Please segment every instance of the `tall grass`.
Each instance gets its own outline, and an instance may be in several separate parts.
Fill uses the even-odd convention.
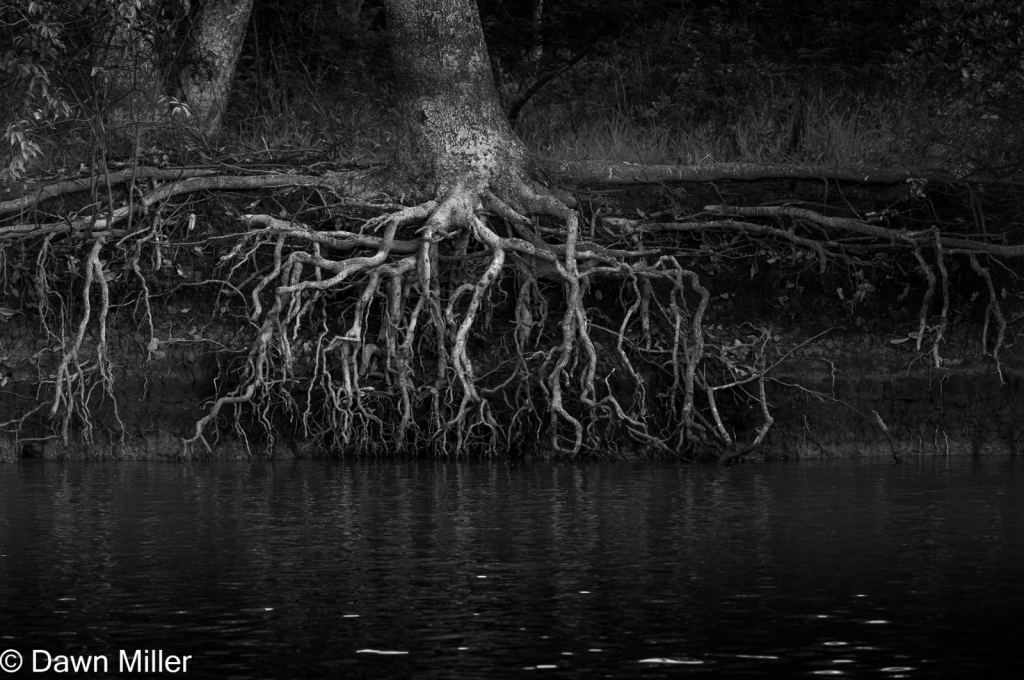
[[[637,104],[620,100],[611,107],[594,106],[594,111],[571,112],[554,97],[538,103],[525,114],[520,132],[529,147],[556,160],[584,160],[648,164],[671,163],[694,164],[721,162],[778,163],[798,162],[831,165],[848,165],[908,162],[902,138],[910,128],[911,110],[895,95],[855,98],[841,94],[830,94],[821,89],[801,101],[776,93],[756,96],[733,112],[726,121],[689,121],[673,116],[652,117]],[[799,139],[794,139],[794,127],[798,128]]]
[[[352,82],[345,78],[334,82],[319,82],[297,78],[288,88],[263,87],[263,95],[257,105],[254,94],[244,89],[235,93],[230,108],[229,125],[221,144],[238,153],[254,153],[285,149],[317,151],[335,162],[359,162],[379,157],[394,135],[395,119],[389,101],[391,96],[386,87],[371,81]]]
[[[667,97],[657,89],[657,71],[639,57],[621,71],[599,63],[549,83],[522,112],[518,133],[533,152],[552,160],[701,165],[726,161],[768,164],[802,163],[841,166],[957,166],[959,149],[980,149],[984,129],[975,122],[963,126],[950,118],[936,122],[934,106],[893,89],[878,88],[873,94],[802,87],[783,81],[756,81],[740,98],[717,95],[716,109],[691,104],[713,98],[708,91],[688,91]],[[259,154],[283,150],[307,150],[338,163],[376,163],[392,158],[398,125],[391,82],[375,74],[349,72],[327,83],[297,76],[285,84],[241,79],[235,84],[223,133],[213,140],[190,138],[185,125],[169,126],[152,147],[156,159],[169,152],[173,162],[194,160],[197,146],[209,157],[239,156],[257,159]],[[90,157],[86,122],[68,121],[63,131],[52,136],[36,171],[44,173],[73,168]],[[799,140],[794,140],[794,126],[799,127]]]
[[[871,165],[913,165],[925,161],[930,145],[914,137],[923,126],[921,107],[901,99],[897,93],[854,96],[847,93],[830,93],[820,88],[799,101],[782,88],[765,88],[723,119],[696,120],[667,111],[654,115],[644,102],[632,101],[621,89],[611,101],[601,99],[600,91],[568,92],[554,88],[526,108],[517,132],[531,150],[552,160],[589,161],[695,165],[722,162],[776,163],[803,163],[842,166]],[[372,83],[359,83],[360,91],[342,82],[328,87],[310,83],[298,88],[296,94],[271,106],[249,107],[245,115],[235,115],[222,145],[239,153],[286,149],[311,149],[339,162],[371,161],[386,156],[398,125],[389,91]],[[794,145],[794,125],[799,127],[799,141]]]

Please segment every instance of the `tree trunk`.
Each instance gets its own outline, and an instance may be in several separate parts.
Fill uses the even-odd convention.
[[[232,80],[252,6],[254,0],[206,0],[200,11],[195,31],[195,49],[197,62],[185,70],[181,75],[183,91],[191,110],[196,128],[204,134],[214,134],[220,131]]]
[[[104,35],[100,36],[94,59],[94,74],[100,99],[99,108],[104,115],[107,130],[117,137],[134,137],[141,132],[141,127],[159,120],[161,112],[159,98],[163,93],[163,83],[153,50],[152,35],[136,13],[127,15],[115,14]]]
[[[442,194],[471,177],[475,184],[491,185],[520,174],[525,164],[526,150],[509,125],[501,108],[483,35],[478,8],[473,0],[386,0],[392,57],[401,95],[400,109],[404,130],[400,145],[400,157],[411,178]]]

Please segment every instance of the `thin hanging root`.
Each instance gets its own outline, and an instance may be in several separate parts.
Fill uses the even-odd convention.
[[[270,272],[262,277],[251,295],[254,321],[263,313],[259,292],[275,281],[279,284],[274,293],[274,305],[267,311],[256,339],[250,348],[239,386],[231,393],[215,400],[206,416],[198,421],[192,437],[182,440],[182,455],[188,458],[197,442],[208,455],[213,452],[204,434],[206,427],[216,420],[224,406],[250,403],[259,396],[269,397],[254,411],[267,432],[271,432],[270,409],[275,400],[291,404],[291,398],[285,386],[293,383],[293,353],[287,330],[290,324],[299,324],[308,307],[302,301],[307,291],[314,294],[337,287],[353,275],[369,271],[368,280],[355,313],[352,326],[341,340],[342,390],[346,400],[340,407],[362,414],[369,423],[377,420],[365,412],[359,403],[358,368],[362,346],[362,315],[377,288],[380,275],[388,273],[404,274],[416,265],[412,257],[406,258],[391,266],[385,264],[399,227],[425,217],[436,204],[429,202],[420,206],[404,209],[374,221],[371,227],[385,229],[376,254],[335,261],[324,259],[309,232],[302,229],[279,231],[274,250],[274,264]],[[313,253],[297,250],[285,258],[283,252],[290,239],[312,246]],[[312,279],[301,280],[304,264],[312,264],[317,272]],[[335,390],[328,376],[323,383],[333,395]],[[332,271],[333,276],[324,279],[320,270]],[[277,363],[278,378],[271,377]],[[334,435],[347,438],[347,432],[343,431]],[[275,359],[274,346],[282,359]],[[229,258],[241,251],[236,247]]]
[[[398,429],[398,445],[400,450],[404,447],[410,432],[416,428],[412,409],[413,377],[412,361],[413,357],[413,343],[416,337],[416,331],[427,297],[421,293],[410,315],[404,337],[396,358],[396,379],[400,388],[402,404],[401,418]]]
[[[670,401],[670,412],[675,413],[677,396],[681,382],[685,383],[685,368],[680,368],[680,348],[684,354],[684,363],[688,359],[685,354],[688,343],[683,326],[686,321],[677,301],[677,296],[684,296],[684,292],[674,286],[670,294],[669,308],[666,314],[672,325],[673,335],[671,354],[671,365],[673,380]],[[684,426],[681,430],[685,430],[685,425],[690,417],[690,412],[685,408],[686,396],[691,398],[689,405],[692,411],[692,394],[684,390],[684,406],[681,416],[681,422]]]
[[[949,292],[948,275],[944,259],[944,254],[939,231],[937,228],[933,228],[934,241],[938,266],[941,274],[941,278],[943,299],[943,305],[938,330],[932,348],[933,361],[936,368],[942,368],[942,360],[939,354],[939,344],[943,341],[945,332],[947,327],[947,322],[949,302]]]
[[[987,354],[987,337],[990,315],[995,315],[999,328],[992,354],[1001,383],[1006,385],[999,358],[999,352],[1003,344],[1007,325],[1000,306],[990,272],[979,264],[976,255],[972,254],[969,257],[973,269],[985,280],[989,294],[989,302],[986,308],[982,339],[983,352]]]
[[[141,289],[140,296],[144,306],[144,317],[148,333],[149,339],[147,343],[147,363],[152,361],[154,351],[157,349],[158,345],[155,334],[150,301],[150,290],[145,277],[142,273],[139,264],[139,259],[141,255],[141,246],[137,243],[130,261],[130,265],[135,275]]]
[[[50,413],[51,418],[55,418],[63,410],[61,421],[61,441],[66,446],[70,441],[70,426],[75,414],[79,415],[83,429],[83,439],[91,441],[93,429],[88,407],[88,392],[86,388],[87,373],[93,371],[79,361],[84,336],[92,316],[91,294],[94,281],[101,292],[101,303],[99,313],[100,338],[96,349],[98,370],[105,394],[112,400],[116,419],[123,430],[113,392],[113,380],[107,355],[106,330],[106,319],[109,308],[109,294],[99,256],[106,239],[101,237],[95,240],[84,265],[86,275],[82,290],[83,313],[72,346],[66,349],[54,376],[54,393]]]
[[[716,435],[725,447],[730,447],[734,444],[732,437],[726,429],[721,418],[717,405],[715,395],[716,387],[707,384],[702,380],[697,383],[705,392],[709,410],[710,410],[714,424],[714,430]]]
[[[685,341],[684,349],[686,353],[686,371],[684,381],[684,389],[683,422],[688,428],[693,426],[695,373],[698,365],[704,360],[704,344],[703,317],[710,300],[710,292],[699,283],[699,279],[695,273],[681,268],[675,258],[670,259],[675,266],[676,276],[676,284],[682,295],[682,280],[685,276],[689,280],[691,288],[700,295],[700,301],[690,324],[691,338]]]
[[[652,296],[652,291],[650,282],[646,277],[641,281],[640,300],[640,314],[643,344],[646,349],[650,349],[651,345],[650,316],[650,300]]]
[[[114,380],[111,370],[111,364],[107,351],[107,318],[109,310],[110,296],[102,262],[99,258],[99,249],[90,254],[88,266],[93,267],[96,282],[101,294],[101,304],[98,319],[99,331],[100,335],[96,350],[97,367],[100,374],[105,395],[110,398],[115,419],[123,436],[125,428],[120,416],[117,401],[113,393]]]
[[[761,409],[763,420],[762,426],[758,428],[757,435],[750,447],[753,448],[760,445],[769,430],[774,423],[774,420],[770,413],[769,407],[767,402],[765,386],[765,374],[762,354],[762,361],[761,372],[758,378],[759,402]]]
[[[914,254],[918,262],[920,268],[928,283],[928,288],[923,299],[919,313],[919,331],[917,335],[916,348],[920,352],[927,325],[927,314],[933,298],[937,280],[935,274],[925,260],[921,252],[919,247],[915,247]]]
[[[743,457],[756,449],[763,441],[767,433],[774,423],[767,401],[765,387],[765,371],[763,354],[759,362],[757,378],[758,388],[758,400],[763,420],[762,424],[757,428],[756,435],[753,441],[746,445],[740,445],[738,441],[728,445],[719,457],[718,465],[728,465],[733,460]]]
[[[639,417],[645,418],[648,412],[646,400],[646,390],[643,379],[636,371],[625,352],[623,347],[630,321],[635,313],[640,310],[642,320],[644,314],[650,311],[643,308],[642,296],[635,271],[627,265],[622,265],[626,270],[634,292],[634,301],[627,309],[619,328],[616,339],[616,349],[620,363],[625,369],[636,388],[637,393],[633,403],[638,404]],[[617,412],[622,410],[617,400],[613,400]],[[634,427],[642,428],[646,437],[646,427],[638,424]],[[671,399],[675,400],[675,386],[673,386]],[[647,285],[647,290],[651,289],[645,277],[642,282]],[[644,338],[645,343],[649,343],[649,337]],[[624,415],[619,417],[625,419]]]
[[[467,410],[470,404],[480,403],[481,399],[476,389],[472,364],[468,356],[466,347],[469,333],[481,304],[486,293],[503,268],[506,255],[505,250],[501,246],[499,237],[485,225],[479,217],[473,216],[473,235],[492,250],[492,259],[484,273],[472,288],[473,294],[469,306],[455,335],[451,356],[452,364],[463,387],[463,395],[457,415],[447,423],[446,427],[455,427],[460,443],[463,439],[466,426]],[[486,416],[486,412],[481,410],[481,416]],[[492,421],[486,424],[496,427]]]
[[[551,392],[550,414],[552,419],[551,426],[551,444],[555,451],[566,452],[572,456],[576,456],[582,447],[584,430],[582,424],[565,410],[562,394],[562,376],[571,357],[577,335],[579,315],[576,310],[582,306],[575,250],[578,234],[578,219],[575,213],[570,213],[566,221],[567,233],[565,263],[564,269],[558,262],[558,273],[568,282],[567,308],[561,324],[562,336],[562,343],[558,351],[559,356],[548,380]],[[558,420],[559,416],[570,424],[574,431],[573,448],[567,451],[561,447],[558,441]]]

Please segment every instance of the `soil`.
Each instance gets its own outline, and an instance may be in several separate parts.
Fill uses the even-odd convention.
[[[778,360],[767,387],[774,423],[762,445],[747,458],[804,458],[1015,453],[1024,451],[1024,335],[1020,320],[1023,303],[1015,273],[992,271],[998,290],[1004,290],[1003,312],[1011,322],[996,362],[992,356],[996,328],[991,320],[985,347],[982,343],[987,288],[966,263],[951,257],[948,326],[935,358],[929,334],[918,348],[917,336],[927,281],[905,260],[879,252],[822,268],[814,254],[777,244],[733,237],[678,242],[681,263],[697,272],[713,297],[704,326],[709,347],[727,348],[738,344],[755,329],[771,329],[770,360]],[[230,368],[246,350],[253,326],[232,305],[199,284],[154,301],[152,334],[127,310],[108,321],[108,340],[116,378],[112,400],[97,393],[89,402],[93,428],[88,442],[80,423],[74,423],[75,438],[66,445],[54,437],[48,411],[28,415],[39,403],[38,387],[57,367],[52,340],[26,312],[0,318],[0,421],[9,423],[0,436],[0,462],[25,458],[178,459],[182,454],[182,438],[190,436],[214,397],[230,388]],[[667,221],[698,212],[707,204],[754,205],[789,201],[842,210],[856,204],[859,215],[895,209],[888,225],[913,224],[941,211],[945,222],[974,218],[962,199],[934,195],[926,204],[909,200],[906,188],[825,186],[822,182],[711,183],[705,185],[577,192],[583,210],[636,218],[663,213]],[[282,437],[269,441],[254,430],[240,434],[226,426],[212,450],[216,458],[315,456],[329,454],[309,442]],[[724,395],[727,426],[743,441],[761,424],[760,412]],[[180,283],[201,284],[205,275],[200,257],[180,257],[168,276]],[[1024,242],[1024,230],[1017,221],[989,219],[984,228],[1014,244]],[[607,281],[591,287],[587,301],[597,307],[615,285]],[[928,327],[936,327],[943,303],[938,292],[927,310]],[[647,451],[624,447],[622,456],[647,456]],[[25,418],[16,436],[10,422]]]

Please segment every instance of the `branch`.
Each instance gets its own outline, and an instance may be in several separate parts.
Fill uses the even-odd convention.
[[[589,161],[563,161],[546,164],[544,169],[551,177],[572,184],[599,186],[721,181],[750,181],[774,179],[786,179],[831,180],[851,182],[896,185],[914,179],[923,179],[933,182],[949,182],[955,179],[951,174],[941,171],[921,169],[893,170],[870,168],[836,167],[809,165],[766,165],[746,163],[718,163],[706,165],[651,165]]]
[[[719,214],[731,214],[749,217],[772,217],[785,216],[807,220],[825,227],[854,232],[893,242],[901,242],[915,245],[919,243],[935,242],[941,247],[954,247],[1006,257],[1024,257],[1024,245],[1012,246],[979,242],[937,234],[930,229],[916,231],[896,230],[848,218],[824,216],[812,211],[800,208],[784,207],[737,207],[714,205],[704,207],[707,211]]]
[[[138,167],[105,174],[99,179],[99,186],[112,186],[129,180],[133,177],[137,180],[143,179],[166,180],[174,180],[213,175],[217,171],[210,169],[163,168],[145,167]],[[65,180],[40,186],[38,190],[18,198],[0,202],[0,214],[14,212],[28,208],[48,199],[61,195],[90,189],[92,177]]]
[[[521,110],[532,97],[550,81],[569,70],[585,56],[596,44],[606,29],[607,24],[602,24],[587,45],[567,62],[563,67],[556,69],[541,77],[513,104],[508,114],[508,120],[511,127],[515,130]]]
[[[138,202],[116,209],[105,218],[92,221],[92,216],[71,221],[43,224],[23,223],[0,228],[0,241],[48,233],[69,233],[90,228],[95,232],[105,231],[126,218],[133,210],[144,209],[176,195],[212,189],[225,190],[239,190],[293,187],[327,187],[344,194],[351,195],[362,190],[357,181],[364,175],[360,173],[332,173],[322,177],[314,176],[278,174],[254,176],[224,176],[192,178],[166,185],[145,195]]]

